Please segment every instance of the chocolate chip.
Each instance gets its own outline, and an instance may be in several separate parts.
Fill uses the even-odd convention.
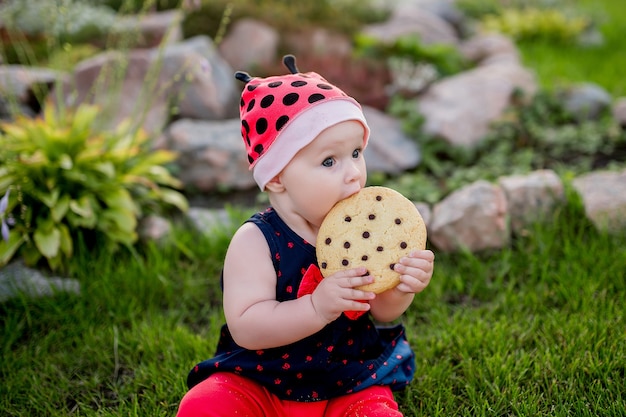
[[[376,195],[376,200],[379,201],[383,200],[382,199],[382,196],[378,195],[377,197]]]
[[[402,249],[406,249],[408,245],[407,244],[406,242],[401,242],[400,246]]]
[[[395,264],[396,263],[391,263],[390,265],[390,269],[393,270],[394,270]]]
[[[326,262],[322,262],[321,267],[322,269],[326,269],[327,268],[327,264]]]
[[[373,220],[377,217],[373,214],[371,214],[368,216],[369,220]]]
[[[361,258],[362,261],[366,261],[368,260],[368,256],[367,255],[363,255]]]
[[[349,261],[347,259],[343,259],[342,261],[342,265],[344,266],[348,266],[349,265]]]
[[[364,233],[363,231],[362,237],[367,239],[368,238],[370,237],[370,233],[366,231]]]
[[[332,241],[332,240],[329,236],[327,239],[326,237],[325,243],[326,245],[330,245]]]
[[[378,252],[382,252],[384,249],[382,246],[378,246],[376,249]]]
[[[401,219],[397,218],[395,220],[395,224],[400,225],[402,223]]]
[[[351,222],[351,220],[352,220],[350,216],[346,216],[344,219],[345,222]]]
[[[346,241],[343,246],[347,249],[350,248],[351,245],[350,242]]]

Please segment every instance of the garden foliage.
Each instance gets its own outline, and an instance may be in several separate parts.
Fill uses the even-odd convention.
[[[0,124],[0,196],[11,190],[7,210],[16,221],[7,241],[0,241],[0,266],[4,265],[19,253],[28,264],[36,264],[43,258],[52,270],[65,267],[73,255],[74,240],[79,238],[88,242],[100,242],[114,251],[119,245],[131,246],[137,239],[137,221],[143,216],[171,205],[183,211],[187,209],[187,199],[176,189],[182,185],[163,165],[175,159],[175,154],[165,150],[149,151],[148,137],[142,130],[130,129],[130,123],[122,123],[115,131],[99,131],[95,122],[99,110],[96,106],[82,105],[74,111],[56,110],[51,106],[46,107],[42,118],[32,119],[21,117],[14,122]]]

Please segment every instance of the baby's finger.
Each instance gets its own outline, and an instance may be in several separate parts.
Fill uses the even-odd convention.
[[[347,278],[343,281],[344,285],[341,285],[347,288],[354,288],[373,283],[374,281],[374,277],[370,275],[365,275],[363,276],[349,277]],[[359,290],[354,290],[357,291]],[[359,291],[362,292],[364,291]]]

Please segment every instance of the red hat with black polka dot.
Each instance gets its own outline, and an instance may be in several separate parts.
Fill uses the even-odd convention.
[[[236,78],[246,83],[240,103],[241,131],[254,179],[262,191],[269,181],[281,172],[298,151],[310,143],[325,129],[343,121],[356,120],[362,123],[364,127],[363,150],[366,146],[369,138],[370,131],[359,103],[315,72],[300,73],[295,64],[295,58],[291,55],[286,55],[282,61],[292,74],[264,78],[252,77],[247,73],[239,71],[235,74]]]

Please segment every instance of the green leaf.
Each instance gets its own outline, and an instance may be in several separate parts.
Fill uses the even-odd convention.
[[[9,263],[22,244],[27,240],[26,236],[20,235],[16,233],[10,233],[8,242],[7,242],[0,238],[0,266],[3,266]]]
[[[163,201],[176,207],[180,210],[184,212],[188,211],[189,205],[188,201],[183,194],[177,191],[168,189],[161,189],[161,193],[160,191],[162,201]]]
[[[87,219],[94,217],[94,208],[91,200],[88,196],[84,196],[77,200],[71,200],[69,204],[69,208],[70,208],[72,212],[78,215]]]
[[[44,257],[48,258],[52,258],[58,255],[60,245],[61,233],[58,228],[54,227],[49,231],[44,231],[39,228],[35,231],[34,236],[34,241],[37,248]]]
[[[67,258],[71,258],[73,254],[73,243],[71,235],[68,227],[64,224],[59,224],[60,236],[60,246],[63,253]]]
[[[137,208],[130,193],[126,189],[120,188],[109,190],[101,193],[100,198],[105,202],[108,207],[118,209],[124,209],[129,211],[133,213],[137,213]]]
[[[115,176],[115,168],[114,164],[108,161],[106,162],[98,163],[93,166],[93,167],[96,171],[101,173],[103,174],[108,178],[114,178]]]
[[[110,221],[118,227],[121,231],[128,232],[132,232],[136,229],[137,225],[137,219],[133,212],[131,211],[120,208],[115,209],[109,209],[102,213],[101,219]]]
[[[57,202],[58,203],[51,207],[51,216],[54,221],[58,223],[64,218],[69,208],[71,198],[68,194],[64,194]]]
[[[46,206],[50,208],[54,207],[57,203],[59,198],[60,190],[61,189],[56,188],[54,189],[48,193],[39,192],[35,193],[37,198],[39,198]]]
[[[62,154],[59,159],[59,165],[62,169],[71,170],[73,166],[73,162],[71,157],[67,154]]]

